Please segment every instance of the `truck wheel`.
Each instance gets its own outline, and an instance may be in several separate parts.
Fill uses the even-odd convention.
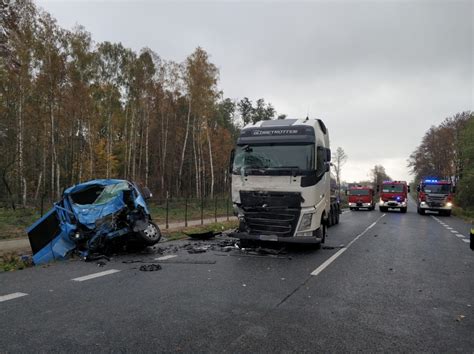
[[[328,225],[326,226],[331,227],[333,224],[333,209],[331,208],[329,213],[328,220]]]
[[[320,228],[319,228],[313,232],[316,238],[321,239],[321,242],[317,248],[320,248],[321,244],[325,243],[325,239],[327,235],[327,226],[325,222],[323,217],[322,216],[321,221]]]
[[[154,245],[160,241],[161,237],[161,233],[158,226],[154,223],[150,221],[149,220],[148,226],[143,230],[142,231],[138,231],[137,234],[139,238],[146,246],[150,246]]]
[[[340,215],[337,211],[335,215],[336,215],[336,220],[335,224],[339,224]]]
[[[386,207],[379,206],[379,211],[382,212],[387,212],[388,208]]]
[[[402,207],[404,208],[400,208],[401,213],[406,213],[407,211],[407,207]]]
[[[355,209],[352,207],[349,208],[351,212],[352,211]]]
[[[418,214],[423,215],[425,215],[425,210],[420,208],[417,208],[417,210]]]
[[[445,210],[445,215],[447,216],[451,216],[451,210],[447,210],[446,212]]]
[[[335,224],[337,223],[336,220],[337,216],[336,216],[337,214],[335,209],[333,209],[331,213],[331,226],[337,225]]]

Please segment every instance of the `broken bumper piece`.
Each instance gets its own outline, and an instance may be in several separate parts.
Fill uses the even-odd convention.
[[[236,232],[228,235],[231,237],[237,238],[242,240],[261,241],[265,241],[287,243],[313,244],[317,244],[321,243],[321,240],[315,237],[311,236],[300,237],[302,236],[286,237],[280,237],[276,235],[252,234],[245,232]]]

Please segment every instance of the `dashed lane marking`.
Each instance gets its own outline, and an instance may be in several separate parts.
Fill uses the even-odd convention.
[[[0,302],[2,302],[15,299],[21,297],[27,296],[29,294],[18,292],[14,293],[1,296],[0,297]]]
[[[164,256],[156,258],[154,259],[159,261],[162,260],[166,260],[177,257],[177,255],[168,255]]]
[[[459,232],[448,225],[444,223],[439,221],[436,217],[432,216],[432,218],[439,222],[448,230],[452,232],[451,233],[462,240],[462,241],[467,243],[471,241],[467,239],[466,240],[465,236],[460,233]]]
[[[361,233],[355,237],[352,241],[348,243],[346,247],[341,249],[328,259],[311,273],[311,275],[316,276],[319,274],[333,262],[341,255],[355,242],[361,237],[368,231],[376,225],[378,221],[386,215],[387,214],[384,214],[381,216],[374,222],[370,225]]]
[[[85,281],[96,278],[120,272],[120,270],[115,269],[111,269],[109,270],[92,274],[76,278],[72,279],[72,281],[75,281],[80,282]]]

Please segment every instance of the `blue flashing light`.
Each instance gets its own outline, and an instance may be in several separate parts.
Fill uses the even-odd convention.
[[[428,183],[438,183],[438,180],[434,179],[427,179],[423,182]]]
[[[397,196],[396,200],[397,198],[398,202],[401,198],[402,197]]]

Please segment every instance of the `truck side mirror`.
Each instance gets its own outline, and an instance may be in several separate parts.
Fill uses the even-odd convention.
[[[420,186],[417,186],[417,190],[416,188],[417,192],[420,192],[421,191]]]
[[[325,165],[325,172],[329,172],[330,171],[330,167],[332,165],[328,162],[326,162]]]
[[[230,155],[229,165],[228,170],[231,175],[232,171],[235,155],[235,149],[232,149]]]
[[[326,149],[326,160],[327,162],[331,162],[331,151],[330,149]]]

